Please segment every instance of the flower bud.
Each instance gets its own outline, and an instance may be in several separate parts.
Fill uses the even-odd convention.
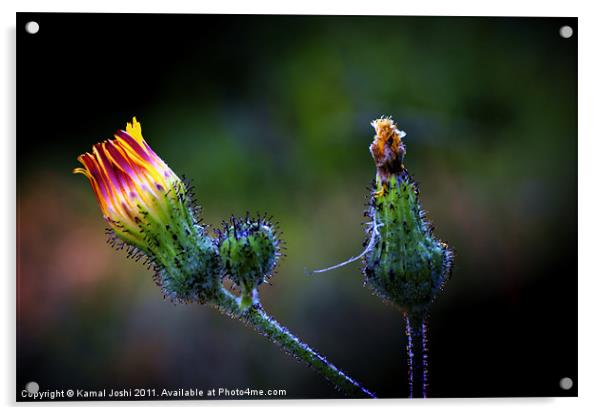
[[[219,252],[225,274],[241,289],[241,308],[246,309],[257,300],[256,288],[271,277],[280,256],[280,241],[275,230],[269,221],[263,218],[251,219],[247,216],[244,220],[232,217],[229,222],[224,224],[224,230],[219,233]]]
[[[190,191],[184,183],[150,147],[142,136],[140,123],[134,117],[132,123],[128,123],[125,130],[116,131],[114,139],[104,141],[93,146],[93,151],[77,157],[84,167],[74,169],[74,173],[82,173],[87,177],[96,196],[114,243],[120,241],[129,248],[130,254],[138,259],[145,256],[155,269],[155,281],[161,286],[166,297],[183,302],[197,301],[206,302],[220,285],[219,264],[216,247],[195,214],[197,208]]]
[[[403,165],[405,148],[401,140],[406,134],[398,130],[390,118],[381,118],[372,123],[376,133],[370,149],[377,168],[377,173],[368,213],[370,219],[371,247],[364,258],[366,283],[382,298],[398,306],[405,312],[412,316],[425,316],[429,306],[441,289],[448,277],[452,262],[453,254],[446,244],[436,239],[432,233],[432,228],[420,206],[417,187]]]

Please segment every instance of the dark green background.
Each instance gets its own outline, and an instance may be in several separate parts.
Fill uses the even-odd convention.
[[[207,222],[216,226],[230,215],[259,211],[275,215],[289,248],[272,285],[260,289],[265,308],[291,330],[381,397],[407,396],[401,316],[363,287],[359,264],[318,276],[306,276],[303,271],[339,262],[361,252],[363,212],[374,167],[367,148],[373,136],[370,120],[390,114],[407,134],[406,166],[420,184],[422,202],[441,239],[447,240],[457,253],[451,281],[432,309],[430,328],[430,380],[432,397],[575,395],[577,390],[562,391],[557,384],[565,375],[577,380],[577,66],[577,19],[553,18],[372,17],[162,15],[17,14],[18,239],[18,300],[17,391],[32,379],[44,388],[143,387],[285,388],[295,398],[341,397],[329,384],[248,329],[201,305],[175,306],[163,300],[148,271],[104,244],[103,221],[85,177],[71,175],[77,157],[137,115],[147,141],[173,170],[192,179]],[[22,29],[30,19],[40,22],[40,33],[31,36]],[[559,27],[569,23],[576,33],[570,40],[559,37]]]

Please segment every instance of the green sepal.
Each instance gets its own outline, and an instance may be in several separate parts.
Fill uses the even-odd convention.
[[[420,206],[416,185],[404,168],[401,173],[390,175],[386,180],[378,176],[372,194],[368,215],[372,219],[369,228],[373,245],[364,258],[364,273],[367,283],[381,298],[398,306],[406,313],[419,317],[425,315],[430,305],[448,279],[453,257],[451,249],[432,235],[432,228]]]
[[[145,263],[155,270],[154,280],[161,288],[165,297],[176,302],[198,302],[203,303],[214,297],[221,287],[222,273],[216,244],[201,221],[198,214],[199,207],[189,186],[179,182],[175,187],[161,197],[162,215],[153,214],[140,205],[137,206],[137,213],[134,219],[136,229],[121,229],[117,232],[110,230],[110,242],[119,247],[128,246],[129,255],[137,260],[143,258]],[[128,234],[140,235],[135,239],[126,238]]]

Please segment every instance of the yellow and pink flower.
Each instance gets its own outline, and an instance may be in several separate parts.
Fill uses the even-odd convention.
[[[169,297],[185,301],[203,301],[215,287],[220,275],[217,269],[217,255],[215,245],[195,216],[195,207],[184,183],[152,149],[143,138],[140,124],[135,118],[127,124],[126,129],[117,131],[112,139],[95,144],[91,151],[77,157],[84,166],[74,169],[74,173],[81,173],[87,177],[96,196],[103,216],[116,236],[134,249],[130,252],[141,252],[154,264],[156,272],[155,279]]]
[[[182,191],[184,186],[181,180],[151,148],[143,138],[140,124],[134,117],[131,123],[127,123],[126,129],[117,131],[113,139],[104,141],[93,146],[93,150],[79,156],[78,159],[85,167],[73,169],[75,173],[82,173],[88,178],[96,196],[104,218],[118,234],[127,229],[127,239],[131,239],[131,235],[138,234],[140,215],[151,215],[158,221],[169,219],[169,202],[166,196],[168,192]]]

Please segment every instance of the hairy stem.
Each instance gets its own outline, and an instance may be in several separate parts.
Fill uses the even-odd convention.
[[[405,333],[407,338],[406,351],[407,360],[408,368],[408,378],[409,398],[413,398],[414,376],[414,363],[413,332],[410,322],[410,318],[406,315],[404,317],[405,323]]]
[[[421,329],[422,347],[422,397],[427,399],[428,379],[428,359],[427,330],[427,326],[426,317],[422,319]]]
[[[427,326],[426,317],[418,318],[406,315],[404,315],[405,325],[405,333],[407,338],[406,351],[408,370],[409,397],[414,399],[414,391],[423,398],[427,398],[428,386],[428,365]]]
[[[350,397],[363,398],[376,398],[376,396],[338,369],[325,358],[305,344],[275,320],[265,313],[258,302],[244,310],[240,308],[237,298],[227,290],[222,289],[212,304],[221,312],[250,326],[273,342],[278,344],[284,351],[299,360],[304,362],[328,380],[339,390]]]

